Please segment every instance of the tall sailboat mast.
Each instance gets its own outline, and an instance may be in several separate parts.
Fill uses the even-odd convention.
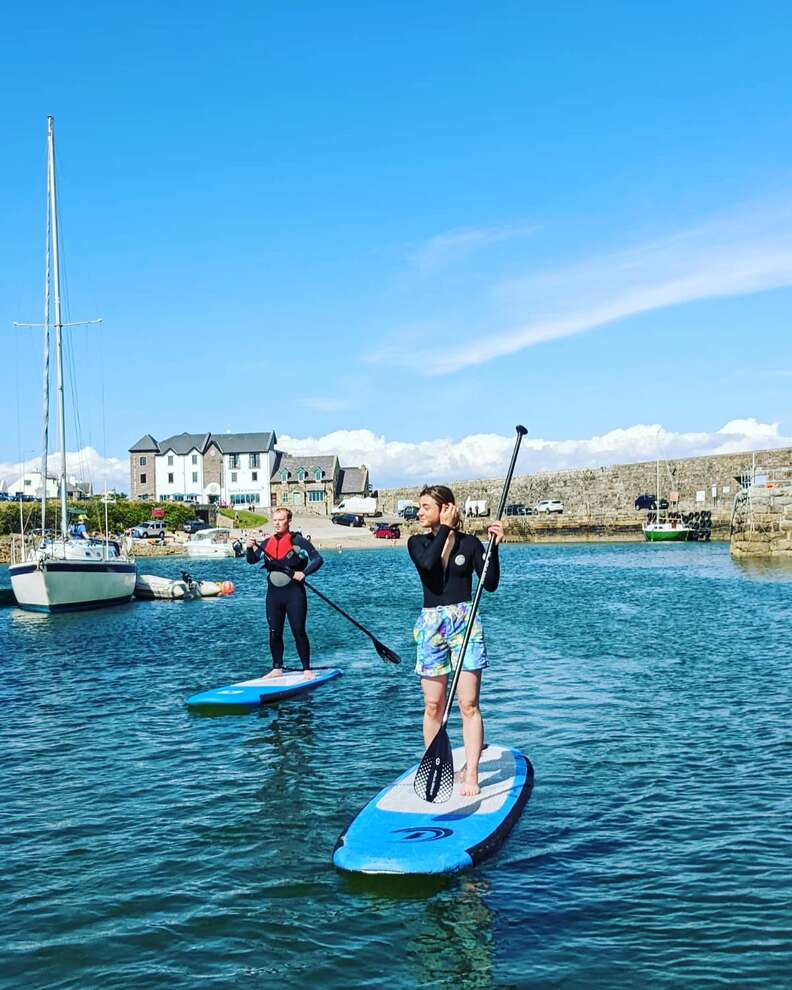
[[[42,486],[41,505],[41,528],[43,537],[46,529],[46,512],[48,468],[49,407],[50,321],[50,237],[51,233],[50,216],[50,172],[48,167],[47,174],[47,191],[45,257],[45,294],[43,332],[43,392],[42,448],[41,465]]]
[[[51,239],[52,277],[56,339],[58,418],[61,464],[59,484],[61,509],[61,534],[64,540],[67,536],[68,523],[66,497],[66,464],[65,409],[62,340],[62,324],[59,267],[59,249],[56,182],[55,171],[54,119],[49,115],[48,120],[48,177]]]

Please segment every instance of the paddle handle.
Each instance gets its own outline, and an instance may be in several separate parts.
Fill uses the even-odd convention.
[[[462,644],[459,657],[448,694],[442,722],[442,730],[446,727],[462,670],[467,647],[472,634],[474,622],[482,595],[489,566],[494,542],[494,536],[490,535],[485,552],[482,570],[475,593]],[[496,521],[501,519],[505,510],[506,502],[522,439],[527,433],[526,427],[517,424],[516,429],[517,435],[497,510]]]

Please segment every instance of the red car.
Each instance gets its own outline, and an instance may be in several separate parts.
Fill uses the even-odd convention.
[[[401,539],[400,527],[396,524],[380,523],[373,529],[373,534],[375,538],[384,539]]]

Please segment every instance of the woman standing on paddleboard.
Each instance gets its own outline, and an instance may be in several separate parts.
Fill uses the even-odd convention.
[[[323,558],[309,541],[300,534],[290,532],[292,513],[288,508],[278,508],[273,511],[274,535],[262,543],[252,538],[248,538],[246,559],[249,564],[258,563],[263,557],[268,572],[266,610],[273,667],[267,677],[277,677],[283,674],[284,641],[283,632],[287,616],[306,679],[314,678],[314,674],[310,669],[310,645],[306,630],[307,598],[303,580],[322,566]]]
[[[445,485],[424,486],[419,499],[418,520],[430,533],[410,536],[408,550],[422,580],[424,607],[413,629],[417,652],[416,673],[420,676],[425,706],[423,721],[424,744],[428,747],[441,727],[448,676],[456,666],[471,609],[473,571],[481,577],[485,549],[477,537],[462,532],[459,512],[452,491]],[[479,706],[481,676],[488,663],[480,619],[476,616],[458,684],[458,701],[463,720],[463,734],[466,762],[460,781],[462,795],[479,794],[478,767],[483,745],[483,724]],[[487,530],[495,538],[484,588],[491,593],[497,589],[500,573],[497,547],[503,539],[503,524],[497,520]]]

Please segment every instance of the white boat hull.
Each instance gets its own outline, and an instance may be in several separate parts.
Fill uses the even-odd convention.
[[[130,601],[134,591],[136,578],[136,566],[134,562],[113,560],[82,560],[46,559],[13,565],[9,569],[11,583],[18,605],[24,609],[43,612],[56,612],[99,608]]]
[[[224,557],[234,557],[235,553],[232,546],[228,544],[208,544],[204,545],[187,543],[187,554],[191,557],[213,558]]]

